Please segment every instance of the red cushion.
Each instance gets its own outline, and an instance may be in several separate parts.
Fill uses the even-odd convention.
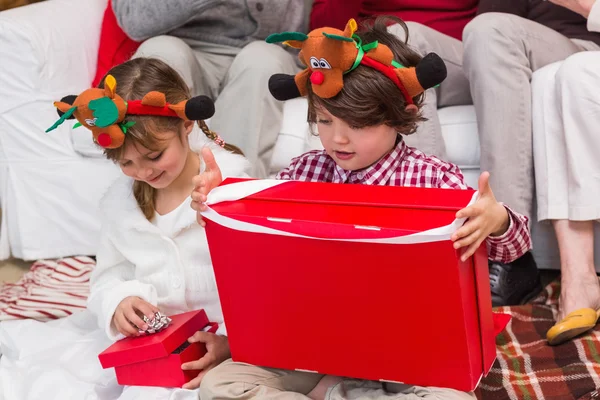
[[[102,25],[101,32],[96,73],[92,85],[96,87],[98,83],[111,68],[130,59],[141,43],[133,40],[128,37],[118,24],[112,7],[111,0],[108,0],[108,4],[104,14]]]

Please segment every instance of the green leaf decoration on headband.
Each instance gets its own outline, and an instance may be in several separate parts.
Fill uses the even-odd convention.
[[[77,108],[76,106],[73,106],[62,115],[59,120],[58,120],[49,128],[45,131],[47,133],[55,129],[59,126],[66,120],[70,117]]]
[[[124,122],[120,124],[119,125],[124,134],[126,134],[129,128],[133,126],[137,122],[133,121],[127,121],[129,122]]]
[[[392,60],[392,66],[396,68],[405,68],[405,66],[398,62],[394,60]]]
[[[364,52],[367,52],[373,49],[377,48],[378,44],[379,44],[378,41],[374,41],[374,42],[369,43],[362,46],[362,48]]]
[[[91,100],[88,105],[89,109],[93,110],[93,115],[96,119],[95,126],[102,128],[104,128],[114,124],[118,120],[119,114],[118,109],[113,100],[108,97],[102,97],[97,99]]]
[[[283,32],[279,33],[275,33],[268,36],[265,40],[268,43],[276,43],[283,42],[291,40],[301,41],[301,42],[306,40],[309,38],[306,34],[299,32]]]
[[[323,35],[328,38],[331,39],[336,40],[349,42],[353,42],[354,40],[354,39],[340,35],[330,34],[323,32]]]
[[[72,128],[73,129],[75,129],[82,126],[83,125],[79,122],[78,122],[74,124]]]

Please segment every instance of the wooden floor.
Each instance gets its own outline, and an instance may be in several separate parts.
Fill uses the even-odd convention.
[[[3,283],[13,283],[20,279],[22,275],[28,271],[32,263],[30,262],[25,262],[21,260],[13,259],[8,259],[10,260],[0,261],[0,285]]]

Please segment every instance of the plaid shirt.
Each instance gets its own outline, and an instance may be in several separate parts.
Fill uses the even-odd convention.
[[[458,189],[469,189],[459,168],[453,164],[447,163],[407,146],[404,142],[400,141],[393,151],[368,168],[357,171],[347,171],[338,166],[332,158],[324,151],[312,151],[293,159],[289,167],[283,170],[277,175],[277,179],[290,180],[377,185]],[[501,236],[487,238],[488,256],[491,260],[505,263],[512,262],[527,252],[531,247],[531,239],[528,227],[528,218],[515,212],[505,205],[509,215],[509,229]]]

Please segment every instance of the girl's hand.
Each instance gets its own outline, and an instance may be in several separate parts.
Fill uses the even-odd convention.
[[[198,360],[182,364],[181,367],[184,370],[201,370],[197,377],[187,383],[182,387],[185,389],[195,389],[199,387],[202,379],[208,371],[231,357],[228,340],[227,336],[220,336],[213,333],[199,331],[187,340],[191,343],[201,342],[206,346],[207,352],[203,357]]]
[[[211,150],[205,147],[202,150],[201,154],[205,164],[205,170],[200,174],[193,178],[194,189],[191,196],[192,200],[191,207],[197,211],[197,220],[200,225],[204,227],[206,224],[199,211],[204,211],[208,208],[204,203],[206,202],[208,193],[223,181],[221,171],[215,160],[214,156]]]
[[[475,203],[457,212],[456,218],[468,218],[464,225],[453,234],[451,239],[454,243],[454,248],[457,249],[469,246],[463,253],[460,260],[464,261],[474,254],[484,240],[489,236],[499,236],[503,234],[507,231],[510,222],[508,212],[504,206],[497,202],[489,184],[489,173],[485,172],[480,175],[478,186],[479,193]]]
[[[112,321],[117,331],[126,336],[139,336],[139,329],[144,330],[148,329],[148,325],[142,319],[144,315],[150,319],[154,318],[155,313],[159,311],[157,307],[136,296],[130,296],[122,300],[116,308]]]
[[[560,6],[564,7],[581,15],[586,18],[588,18],[591,11],[592,7],[597,0],[548,0],[551,2]]]

